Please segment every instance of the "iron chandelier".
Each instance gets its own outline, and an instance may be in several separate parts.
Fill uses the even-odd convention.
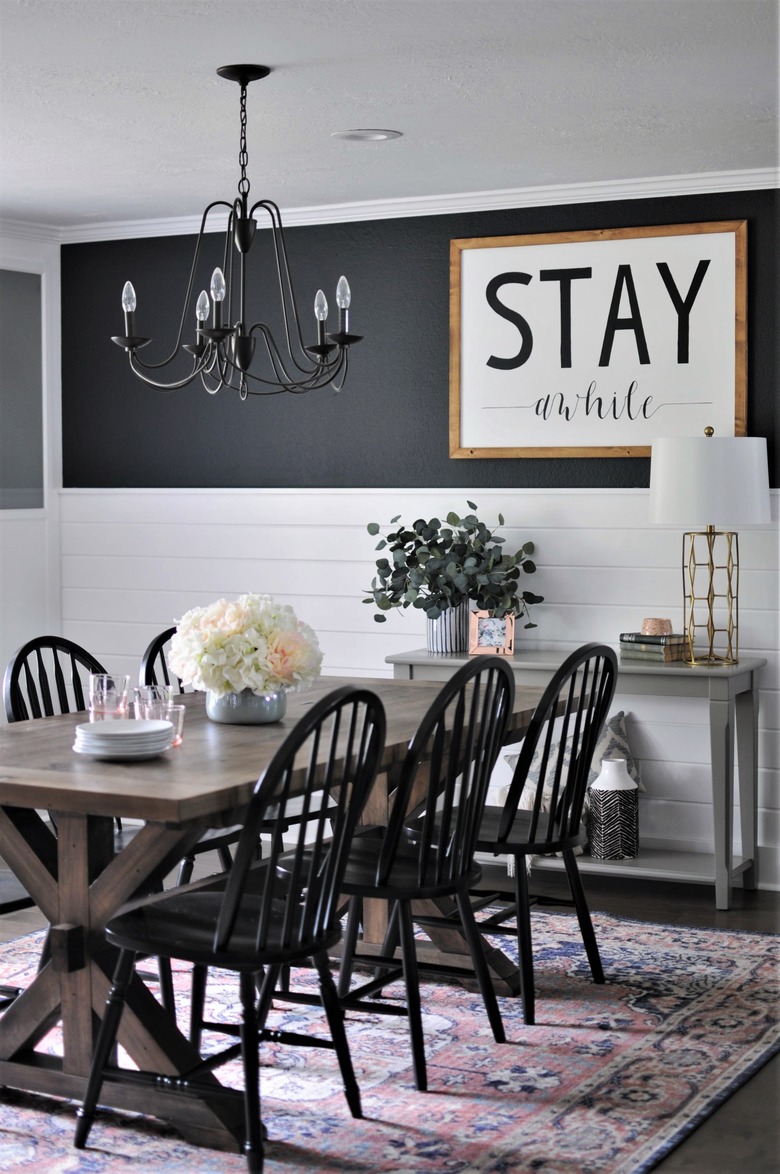
[[[321,288],[313,301],[318,333],[315,344],[304,345],[289,265],[280,210],[274,202],[263,198],[249,205],[246,93],[249,83],[266,77],[272,71],[267,66],[243,64],[220,67],[217,75],[240,84],[240,131],[238,195],[232,203],[220,200],[210,203],[203,212],[174,349],[166,358],[154,363],[143,363],[137,352],[152,339],[135,334],[136,293],[130,281],[126,282],[122,294],[125,334],[111,340],[127,352],[131,369],[145,383],[161,390],[176,390],[199,378],[210,395],[225,387],[237,390],[242,401],[249,395],[300,394],[332,385],[339,391],[347,376],[349,348],[363,337],[349,332],[350,286],[343,275],[337,285],[338,331],[326,334],[328,302]],[[248,326],[246,297],[247,261],[255,236],[257,211],[267,214],[271,230],[285,340],[284,356],[269,326],[261,320]],[[215,209],[228,209],[222,267],[213,269],[209,294],[203,289],[192,304],[202,242],[210,213]],[[191,368],[184,376],[165,383],[154,375],[179,359],[183,350],[191,355]],[[195,314],[195,342],[183,342],[187,313]],[[252,366],[259,353],[265,357],[265,375],[261,375]]]

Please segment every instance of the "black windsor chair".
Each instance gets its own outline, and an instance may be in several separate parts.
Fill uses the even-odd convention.
[[[7,665],[3,682],[3,695],[6,718],[9,723],[87,709],[87,681],[90,673],[102,673],[106,671],[97,659],[80,646],[62,637],[42,636],[28,641],[17,650]],[[6,908],[6,899],[15,908],[33,907],[34,903],[28,894],[26,904],[18,904],[23,888],[12,876],[3,883],[3,898],[0,902],[0,912],[10,912],[12,908]],[[121,822],[116,820],[117,831],[121,833]]]
[[[171,639],[177,630],[175,626],[164,630],[154,637],[147,647],[142,657],[139,675],[139,685],[160,685],[173,686],[175,693],[184,693],[184,687],[180,678],[170,671],[167,660],[167,653]]]
[[[463,970],[428,964],[417,958],[413,925],[432,921],[413,908],[413,902],[454,898],[495,1041],[505,1040],[501,1017],[467,893],[482,873],[474,858],[477,834],[490,776],[504,739],[514,700],[514,678],[511,668],[499,657],[491,655],[474,658],[446,683],[422,720],[402,764],[387,828],[368,830],[355,838],[341,891],[350,898],[338,990],[344,1008],[407,1015],[417,1088],[425,1091],[427,1082],[419,984],[419,973],[462,975]],[[379,956],[359,953],[358,936],[363,899],[386,899],[391,913],[385,940]],[[406,1006],[367,1000],[402,975],[405,984]],[[355,962],[375,968],[374,978],[349,990]],[[406,834],[405,823],[413,812],[419,815],[412,838]],[[394,956],[400,940],[400,961]]]
[[[507,874],[506,887],[497,887],[491,875],[489,894],[478,890],[472,907],[478,910],[501,902],[509,905],[478,923],[491,934],[510,934],[518,938],[520,981],[525,1023],[535,1022],[535,1000],[530,905],[538,901],[529,892],[528,865],[530,856],[562,854],[572,901],[543,898],[545,904],[570,904],[574,906],[594,982],[600,984],[606,981],[575,853],[588,839],[582,816],[592,756],[615,691],[618,664],[613,649],[594,643],[582,646],[564,661],[546,688],[525,735],[504,807],[485,807],[477,843],[477,851],[514,859],[514,880]],[[528,781],[532,762],[539,763],[538,775],[533,782]],[[504,922],[513,919],[516,925],[508,927]]]
[[[83,647],[63,637],[46,635],[33,638],[21,646],[8,662],[3,681],[3,693],[6,716],[9,723],[87,710],[88,682],[90,673],[106,673],[104,666]],[[161,959],[159,975],[163,1005],[169,1010],[174,1004],[172,977],[168,964]],[[123,827],[121,819],[116,817],[115,824],[114,848],[119,852],[138,829]],[[41,957],[42,966],[48,957],[48,936]],[[50,846],[55,861],[57,850]],[[50,816],[52,824],[57,829],[54,817]]]
[[[103,673],[107,671],[99,661],[78,644],[59,636],[38,636],[28,641],[19,648],[9,661],[4,676],[3,693],[6,718],[9,723],[18,721],[87,710],[87,686],[90,673]]]
[[[136,953],[162,953],[204,967],[221,967],[238,973],[242,1014],[240,1040],[189,1073],[165,1083],[191,1097],[199,1089],[198,1072],[213,1070],[240,1053],[244,1068],[245,1139],[242,1147],[250,1172],[263,1170],[263,1147],[259,1081],[259,1042],[264,1038],[304,1046],[333,1047],[337,1054],[349,1108],[355,1118],[362,1115],[360,1096],[350,1057],[343,1014],[329,966],[328,952],[340,941],[339,894],[353,834],[382,757],[385,735],[385,714],[380,700],[372,692],[348,686],[338,689],[317,703],[293,728],[256,785],[234,861],[228,874],[127,907],[106,925],[106,940],[121,949],[99,1034],[83,1105],[78,1111],[75,1147],[85,1147],[104,1079],[139,1083],[139,1074],[110,1065]],[[317,968],[322,1002],[330,1030],[330,1041],[283,1031],[267,1031],[265,1025],[282,967],[302,963],[310,957]],[[276,815],[292,829],[285,843],[275,836],[261,864],[256,862],[256,843],[262,826]],[[213,1077],[203,1088],[205,1096],[214,1095]],[[282,853],[287,864],[282,876],[278,867]],[[159,1077],[146,1073],[152,1089]],[[291,805],[296,815],[287,821]]]
[[[212,851],[216,852],[223,870],[229,869],[232,863],[231,848],[238,842],[242,829],[240,824],[231,827],[209,829],[204,832],[198,841],[181,860],[176,883],[178,887],[191,881],[197,857]],[[169,670],[166,654],[171,639],[177,630],[174,626],[159,633],[150,643],[143,654],[139,674],[139,684],[150,686],[164,685],[172,687],[175,694],[185,692],[181,679]]]
[[[46,635],[33,638],[19,648],[8,663],[4,677],[3,692],[6,716],[8,723],[87,710],[89,674],[107,672],[100,662],[81,646],[63,637]],[[122,822],[118,817],[115,822],[118,835],[122,835]]]

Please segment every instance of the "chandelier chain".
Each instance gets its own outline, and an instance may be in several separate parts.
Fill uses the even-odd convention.
[[[247,145],[247,123],[246,86],[242,84],[240,98],[240,137],[239,162],[241,174],[238,186],[238,192],[243,198],[248,195],[250,188],[250,182],[247,175],[248,156]]]

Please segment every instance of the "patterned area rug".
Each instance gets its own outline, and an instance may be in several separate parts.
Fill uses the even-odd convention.
[[[538,1174],[638,1174],[653,1167],[780,1048],[777,938],[766,935],[662,926],[593,915],[608,983],[593,986],[574,917],[569,914],[534,912],[538,1025],[524,1026],[518,1000],[500,999],[509,1044],[494,1044],[479,997],[453,985],[425,985],[423,999],[430,1092],[414,1090],[405,1018],[351,1014],[347,1028],[363,1102],[364,1120],[352,1120],[343,1096],[334,1052],[264,1044],[261,1085],[267,1135],[267,1174],[402,1174]],[[247,1169],[243,1157],[190,1146],[158,1122],[128,1114],[101,1112],[83,1153],[73,1150],[74,1105],[2,1089],[0,1111],[0,1169],[6,1172],[105,1174],[133,1169],[144,1174],[226,1174]],[[31,935],[0,948],[0,981],[23,983],[37,963],[40,935]],[[214,971],[209,986],[209,1014],[224,1022],[235,1014],[235,981],[228,975]],[[316,1009],[278,1004],[274,1023],[315,1034],[323,1023]],[[188,974],[184,968],[175,977],[185,1023]],[[311,985],[307,971],[293,972],[295,985]],[[240,1073],[233,1067],[228,1082],[240,1086]],[[56,1031],[48,1042],[56,1051]]]

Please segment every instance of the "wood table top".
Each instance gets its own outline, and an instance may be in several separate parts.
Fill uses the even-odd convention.
[[[387,714],[387,735],[382,768],[386,769],[403,757],[408,743],[442,683],[368,678],[350,679],[322,676],[310,689],[289,695],[286,719],[270,725],[222,725],[207,718],[204,693],[190,693],[179,698],[186,706],[182,744],[153,759],[126,763],[91,760],[72,751],[76,727],[88,719],[84,712],[0,726],[0,805],[105,816],[133,818],[176,826],[192,822],[216,823],[247,805],[257,780],[296,721],[320,698],[343,685],[363,686],[379,695]],[[521,737],[542,692],[541,688],[517,687],[510,729],[514,736]]]

